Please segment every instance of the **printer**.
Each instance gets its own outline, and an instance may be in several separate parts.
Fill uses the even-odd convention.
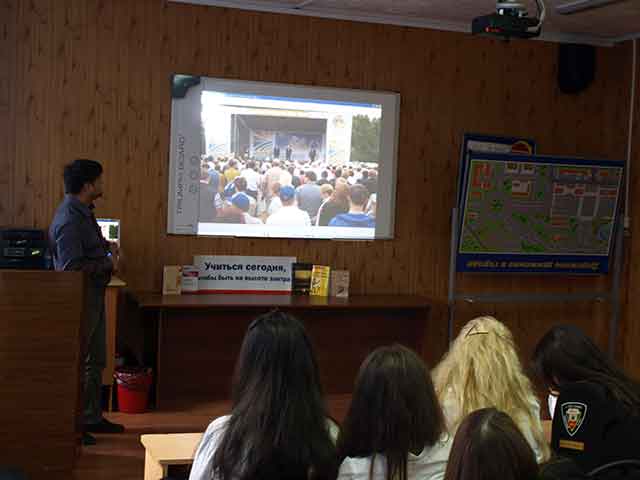
[[[48,246],[47,235],[45,231],[36,229],[16,228],[0,228],[0,269],[50,269],[52,264]]]

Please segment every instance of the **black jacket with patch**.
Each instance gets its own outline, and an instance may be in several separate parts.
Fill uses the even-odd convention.
[[[630,459],[640,459],[640,416],[632,417],[621,404],[617,401],[600,385],[589,382],[576,382],[563,386],[555,408],[552,427],[552,449],[556,454],[571,458],[584,472],[589,472],[598,467],[611,462]]]

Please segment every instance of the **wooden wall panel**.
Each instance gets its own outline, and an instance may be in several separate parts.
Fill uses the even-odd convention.
[[[624,351],[624,365],[636,378],[640,378],[640,349],[638,345],[640,334],[640,265],[638,259],[640,255],[640,61],[636,71],[636,98],[634,110],[635,114],[632,135],[631,168],[630,175],[630,237],[626,239],[628,243],[627,264],[628,275],[625,296],[626,303],[624,329],[622,333],[622,340],[625,346]]]
[[[503,42],[456,33],[169,3],[164,0],[33,0],[29,2],[9,0],[4,3],[17,11],[16,58],[9,70],[16,83],[16,128],[9,138],[18,145],[12,165],[11,222],[46,227],[62,195],[61,174],[63,164],[82,155],[100,160],[106,168],[106,196],[97,208],[100,215],[122,218],[122,242],[126,257],[124,276],[133,290],[159,290],[162,264],[189,262],[193,254],[210,253],[261,255],[295,254],[301,260],[328,264],[352,271],[352,293],[416,293],[434,298],[434,321],[428,333],[435,360],[444,347],[450,228],[449,215],[454,202],[460,141],[464,132],[531,136],[539,142],[540,152],[622,159],[625,153],[629,88],[630,44],[598,49],[596,82],[581,95],[562,95],[556,87],[557,44],[533,41]],[[170,98],[168,78],[173,73],[187,73],[232,78],[336,87],[390,90],[402,94],[395,240],[370,242],[335,242],[304,240],[201,238],[166,235]],[[463,279],[463,288],[475,291],[566,291],[576,288],[594,289],[594,280],[476,277]],[[574,307],[475,306],[474,310],[495,311],[522,329],[531,342],[538,338],[545,320],[573,321]],[[608,315],[592,305],[580,307],[585,321],[602,326]],[[473,313],[460,308],[460,324]]]
[[[17,46],[16,38],[17,8],[13,2],[2,2],[0,6],[0,225],[9,224],[12,220],[13,183],[12,178],[15,136],[14,131],[14,107],[15,103],[13,100],[16,62],[15,57]]]

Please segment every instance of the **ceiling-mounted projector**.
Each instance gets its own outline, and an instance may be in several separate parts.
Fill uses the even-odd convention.
[[[517,38],[521,38],[525,39],[539,36],[546,12],[545,6],[543,0],[536,0],[538,13],[536,18],[529,17],[526,7],[521,1],[498,1],[496,5],[496,12],[489,15],[481,16],[472,20],[472,33],[482,35],[503,38],[501,39]]]

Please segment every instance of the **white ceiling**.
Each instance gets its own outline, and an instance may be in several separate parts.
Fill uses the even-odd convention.
[[[492,13],[495,9],[495,0],[168,0],[172,2],[197,4],[302,15],[411,26],[466,32],[470,31],[471,20],[477,16]],[[599,8],[568,15],[555,14],[555,5],[566,3],[569,0],[544,0],[547,7],[547,19],[543,27],[542,37],[547,40],[609,45],[640,36],[640,0],[625,0]],[[534,0],[524,0],[529,6],[529,14],[534,16],[536,9]]]

